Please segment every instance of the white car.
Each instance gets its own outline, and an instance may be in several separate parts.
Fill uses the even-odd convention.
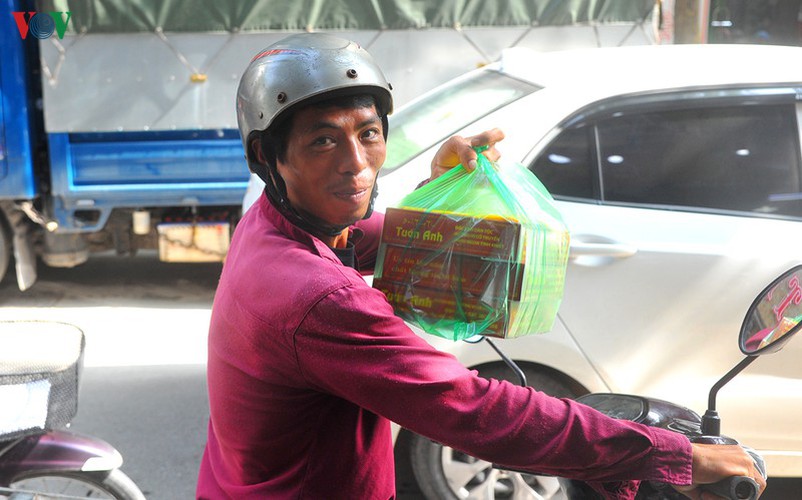
[[[570,396],[599,391],[634,393],[668,400],[704,413],[711,385],[743,358],[736,342],[741,321],[754,296],[783,271],[802,261],[802,127],[802,48],[771,46],[705,46],[677,45],[628,47],[540,53],[519,49],[507,50],[500,61],[459,77],[397,110],[391,117],[387,161],[380,175],[378,210],[394,205],[428,175],[430,159],[443,140],[454,134],[469,135],[494,127],[503,128],[507,138],[498,145],[504,161],[521,163],[531,169],[552,193],[572,236],[563,302],[552,332],[495,343],[524,369],[530,384],[547,392]],[[718,393],[723,432],[758,450],[765,457],[772,477],[802,477],[802,362],[802,341],[794,340],[778,355],[759,359]],[[489,469],[489,465],[402,430],[396,445],[401,465],[409,457],[418,484],[428,498],[511,498],[526,490],[537,491],[535,498],[556,498],[560,495],[550,478],[522,477]],[[490,376],[515,377],[489,345],[453,342],[422,334],[438,348],[455,353],[464,364]]]
[[[703,413],[711,385],[742,358],[736,339],[743,316],[754,296],[777,275],[802,260],[802,163],[799,125],[802,115],[802,48],[758,46],[676,46],[631,47],[540,53],[511,49],[499,62],[460,77],[398,110],[391,118],[388,159],[379,179],[380,208],[394,205],[426,175],[433,152],[450,134],[468,135],[497,126],[508,136],[499,146],[503,161],[516,161],[530,168],[553,194],[572,236],[564,299],[551,333],[495,342],[526,371],[531,385],[562,394],[602,391],[635,393],[674,401]],[[759,359],[719,393],[718,404],[724,432],[761,451],[772,476],[802,476],[802,362],[802,342],[796,340],[778,355]],[[498,474],[487,470],[487,465],[416,437],[412,441],[412,464],[422,489],[432,498],[468,497],[488,488]],[[492,375],[506,369],[497,354],[486,345],[450,342],[427,336],[438,347],[455,353],[466,364]],[[494,486],[499,496],[507,488],[526,487],[515,478],[501,477]],[[549,485],[527,477],[531,489]]]

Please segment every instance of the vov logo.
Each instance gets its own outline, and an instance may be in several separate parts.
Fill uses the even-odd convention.
[[[59,39],[63,39],[68,24],[71,16],[71,12],[68,11],[64,12],[12,12],[15,21],[22,39],[26,39],[29,33],[34,37],[38,39],[46,39],[50,37],[56,32]],[[63,17],[66,13],[66,19]]]

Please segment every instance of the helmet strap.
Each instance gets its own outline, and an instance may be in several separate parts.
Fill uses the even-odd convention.
[[[342,233],[349,225],[341,226],[333,226],[328,224],[309,214],[298,212],[290,203],[286,193],[286,187],[275,166],[271,164],[268,167],[269,176],[265,183],[265,193],[268,199],[275,208],[292,223],[307,232],[319,237],[333,237]]]

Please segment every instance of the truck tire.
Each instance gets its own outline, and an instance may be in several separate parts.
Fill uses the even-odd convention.
[[[410,445],[410,459],[413,472],[420,489],[428,500],[454,500],[468,498],[498,499],[529,498],[545,500],[563,500],[567,498],[556,477],[539,476],[495,469],[488,463],[442,445],[422,436],[413,434]],[[548,394],[561,397],[578,397],[569,387],[553,377],[531,369],[523,368],[529,385]],[[479,371],[483,377],[516,381],[515,376],[507,366],[494,366]]]
[[[2,220],[2,215],[0,215],[0,283],[2,283],[8,269],[11,258],[12,250],[12,236],[6,225],[4,220]]]

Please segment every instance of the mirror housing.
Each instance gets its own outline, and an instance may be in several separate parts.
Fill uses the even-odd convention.
[[[708,438],[720,436],[720,421],[716,408],[716,397],[719,390],[760,356],[760,355],[779,351],[802,326],[802,265],[797,265],[781,275],[765,288],[752,303],[743,321],[739,337],[739,348],[747,357],[714,384],[709,393],[707,410],[702,418],[701,429],[703,436]]]
[[[746,356],[755,356],[779,351],[802,326],[802,265],[798,265],[782,274],[763,290],[753,302],[748,311],[742,324],[739,340],[739,347]]]

